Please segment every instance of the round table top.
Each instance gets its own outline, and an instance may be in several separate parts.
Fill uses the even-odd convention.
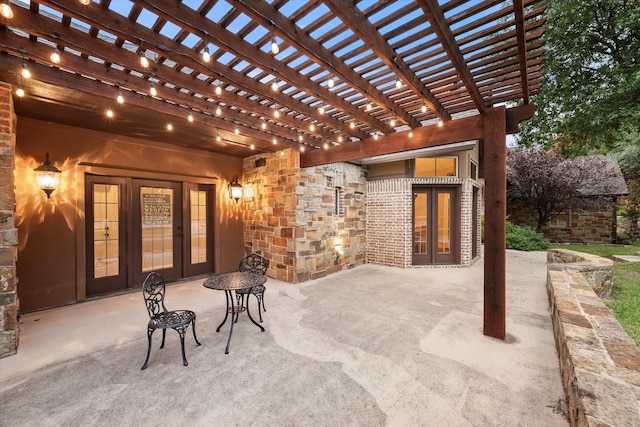
[[[261,285],[265,283],[268,278],[264,275],[248,272],[232,272],[228,273],[223,273],[210,276],[203,284],[203,286],[210,289],[223,290],[237,290],[246,289]]]

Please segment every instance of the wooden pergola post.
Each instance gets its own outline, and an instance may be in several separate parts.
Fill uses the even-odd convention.
[[[484,139],[485,205],[484,279],[484,321],[483,334],[500,339],[505,339],[506,321],[506,134],[507,130],[506,121],[506,108],[502,106],[486,109],[484,123]]]

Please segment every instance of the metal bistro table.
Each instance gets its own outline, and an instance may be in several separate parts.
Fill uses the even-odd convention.
[[[248,289],[250,294],[251,288],[264,284],[267,280],[266,276],[249,272],[233,272],[229,273],[224,273],[210,276],[202,285],[206,288],[225,291],[227,307],[224,320],[217,328],[215,332],[219,332],[221,327],[226,323],[229,314],[231,311],[231,325],[226,347],[225,354],[229,354],[229,347],[235,321],[237,321],[237,316],[245,307],[236,306],[233,296],[232,291]],[[248,299],[247,297],[246,309],[249,319],[264,332],[265,330],[262,326],[253,319],[250,313]]]

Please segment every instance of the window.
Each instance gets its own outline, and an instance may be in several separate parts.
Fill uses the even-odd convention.
[[[340,187],[334,187],[334,216],[339,217],[344,217],[344,190]]]
[[[432,158],[415,158],[415,177],[429,177],[458,176],[457,157],[436,157]]]
[[[478,180],[478,165],[473,161],[471,161],[470,164],[470,178],[476,181]]]

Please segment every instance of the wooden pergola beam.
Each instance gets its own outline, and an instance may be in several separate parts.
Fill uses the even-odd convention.
[[[524,8],[522,0],[514,0],[513,4],[516,28],[516,35],[520,68],[521,78],[522,95],[524,104],[529,104],[529,93],[528,80],[526,38],[524,20]]]

